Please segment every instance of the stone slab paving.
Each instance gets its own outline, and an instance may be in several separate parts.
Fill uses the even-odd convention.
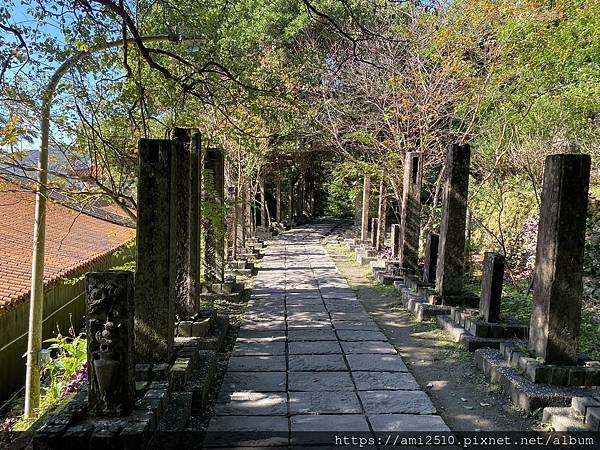
[[[255,445],[304,447],[311,445],[332,445],[329,433],[341,432],[360,433],[375,436],[382,432],[449,431],[428,397],[419,387],[395,349],[366,312],[320,243],[320,238],[334,226],[333,222],[321,221],[280,235],[268,248],[258,273],[246,316],[230,359],[207,435],[207,446],[228,447]]]

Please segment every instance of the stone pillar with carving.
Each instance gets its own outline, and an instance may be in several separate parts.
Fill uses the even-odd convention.
[[[111,417],[119,417],[129,414],[135,403],[135,368],[133,351],[134,331],[134,273],[127,271],[106,271],[86,273],[86,298],[87,310],[86,315],[88,390],[88,398],[89,410],[92,414]]]

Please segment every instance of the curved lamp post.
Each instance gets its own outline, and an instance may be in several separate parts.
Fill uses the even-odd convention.
[[[40,372],[39,355],[42,343],[43,302],[44,286],[44,268],[46,225],[46,209],[47,193],[49,136],[51,107],[55,96],[58,84],[64,75],[80,61],[95,53],[111,48],[124,46],[126,40],[119,40],[101,44],[79,52],[63,62],[54,73],[47,84],[42,94],[41,125],[41,144],[38,164],[33,241],[32,264],[32,273],[28,330],[28,339],[26,371],[25,417],[30,419],[34,417],[35,411],[39,406],[40,386]],[[142,42],[172,41],[176,42],[198,40],[198,35],[157,35],[141,37]]]

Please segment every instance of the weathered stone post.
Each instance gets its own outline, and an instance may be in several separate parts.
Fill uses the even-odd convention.
[[[163,363],[169,361],[173,347],[176,295],[175,282],[176,278],[175,249],[175,230],[177,202],[175,198],[175,185],[176,173],[175,154],[172,140],[159,140],[141,139],[138,146],[139,168],[137,200],[138,206],[137,224],[135,294],[135,362],[140,363]]]
[[[250,227],[250,221],[248,211],[248,206],[247,202],[248,196],[248,192],[247,181],[244,179],[241,183],[241,189],[242,191],[240,197],[240,212],[241,216],[240,225],[241,237],[240,248],[245,248],[246,244],[247,229]]]
[[[465,229],[469,178],[470,156],[470,148],[468,144],[463,145],[453,144],[448,147],[446,159],[445,178],[443,194],[442,217],[437,268],[436,290],[442,297],[453,296],[459,296],[463,294],[464,281]]]
[[[225,220],[224,167],[224,157],[221,149],[212,148],[206,151],[204,155],[203,188],[203,199],[202,203],[204,230],[204,258],[203,277],[205,282],[220,282],[224,281],[225,249],[225,241],[226,225]]]
[[[310,186],[309,207],[310,215],[311,219],[315,217],[316,211],[316,188],[315,183],[314,176],[312,176],[310,182]]]
[[[304,200],[305,178],[303,174],[299,178],[298,183],[296,204],[297,210],[297,219],[299,223],[303,223],[304,211]]]
[[[361,224],[361,242],[366,243],[368,242],[369,222],[369,215],[370,193],[370,174],[365,173],[363,183],[362,215]]]
[[[264,228],[268,228],[267,218],[268,214],[267,209],[267,197],[266,180],[266,176],[263,176],[260,183],[260,210],[261,226]]]
[[[398,258],[400,254],[400,241],[401,225],[397,224],[391,224],[391,235],[392,257],[394,258]]]
[[[379,219],[377,218],[372,218],[371,221],[371,233],[370,238],[371,242],[371,246],[376,249],[377,243],[378,233],[379,223]]]
[[[376,244],[375,246],[377,251],[383,250],[384,246],[386,229],[387,215],[387,185],[384,174],[382,172],[381,177],[379,192],[378,219],[377,227],[376,234],[377,232]]]
[[[256,221],[257,223],[256,214],[256,193],[252,185],[251,180],[247,180],[246,190],[247,196],[245,200],[248,210],[248,216],[247,214],[248,222],[248,228],[250,237],[256,237]]]
[[[228,224],[230,225],[228,228],[227,259],[230,260],[236,260],[237,258],[238,225],[238,201],[237,186],[230,186],[227,188],[228,216]]]
[[[281,223],[282,219],[281,209],[282,205],[282,186],[281,179],[279,178],[277,179],[276,188],[276,222]]]
[[[534,277],[533,309],[530,325],[529,350],[548,364],[575,364],[578,356],[578,341],[580,332],[583,263],[586,220],[591,161],[590,156],[581,154],[559,154],[546,156],[543,183]]]
[[[428,234],[426,240],[424,261],[423,276],[423,282],[427,284],[434,284],[436,280],[436,273],[438,256],[439,236],[438,234]]]
[[[355,197],[354,220],[354,227],[358,230],[362,230],[362,187],[361,190],[357,193]]]
[[[135,366],[133,358],[134,328],[134,274],[128,271],[108,271],[104,272],[90,272],[86,274],[86,299],[87,309],[86,316],[88,393],[88,408],[93,414],[117,417],[126,415],[132,410],[135,400]]]
[[[420,228],[421,200],[422,153],[418,152],[408,152],[405,156],[404,164],[403,191],[401,218],[400,247],[400,267],[417,271],[418,267]]]
[[[177,299],[176,310],[181,315],[192,314],[199,295],[200,253],[200,243],[199,239],[200,227],[199,221],[200,217],[200,135],[199,130],[195,129],[174,128],[172,131],[177,169],[177,176],[175,182],[175,198],[177,202],[177,214],[175,239],[176,253],[176,281]]]
[[[289,183],[288,198],[288,218],[289,226],[293,226],[294,206],[294,184],[293,177],[290,175],[288,182]]]
[[[500,321],[500,314],[505,262],[505,257],[498,253],[486,252],[484,256],[483,267],[483,273],[481,287],[481,293],[479,307],[479,312],[485,322],[490,322],[495,323]]]

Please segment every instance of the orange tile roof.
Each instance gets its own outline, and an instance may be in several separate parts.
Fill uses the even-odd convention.
[[[53,284],[62,277],[70,276],[96,260],[109,254],[117,248],[135,237],[135,230],[90,216],[52,201],[48,201],[46,221],[46,246],[44,280],[46,286]],[[27,298],[30,292],[32,248],[35,195],[19,186],[0,179],[0,315],[4,314],[11,307]]]

